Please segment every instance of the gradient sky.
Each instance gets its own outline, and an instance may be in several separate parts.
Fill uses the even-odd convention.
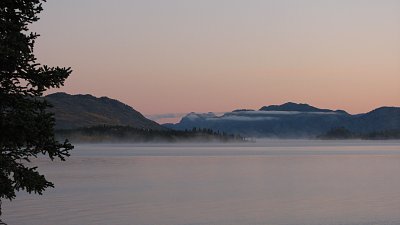
[[[70,93],[88,93],[98,96],[107,96],[121,100],[144,114],[157,114],[177,112],[221,112],[241,108],[257,109],[264,105],[279,104],[289,101],[308,103],[322,108],[343,109],[351,113],[365,112],[382,105],[400,106],[400,0],[341,0],[333,1],[311,0],[278,0],[272,1],[240,0],[144,0],[140,1],[126,0],[111,1],[107,0],[49,0],[44,6],[40,21],[30,27],[41,35],[35,49],[39,62],[50,65],[71,66],[74,71],[64,87],[58,90]]]

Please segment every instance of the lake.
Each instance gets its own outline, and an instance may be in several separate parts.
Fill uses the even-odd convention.
[[[56,189],[49,189],[41,196],[18,193],[17,198],[11,202],[3,201],[3,220],[10,225],[87,225],[91,224],[108,225],[163,225],[167,224],[188,225],[242,225],[246,224],[299,225],[345,225],[400,224],[400,141],[317,141],[295,140],[260,140],[255,143],[231,144],[89,144],[77,145],[70,158],[63,162],[50,162],[42,157],[33,162],[56,185]]]

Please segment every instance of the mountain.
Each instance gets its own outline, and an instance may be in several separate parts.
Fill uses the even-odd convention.
[[[258,110],[261,111],[288,111],[307,112],[331,112],[332,110],[325,109],[321,109],[311,106],[307,104],[299,104],[297,103],[290,102],[280,105],[276,105],[264,106]]]
[[[98,98],[88,94],[84,95],[72,95],[65,93],[56,93],[45,96],[47,97],[44,98],[54,106],[50,111],[55,113],[56,124],[55,129],[71,129],[101,125],[115,125],[130,126],[134,128],[158,130],[165,130],[165,128],[153,121],[146,118],[140,113],[129,106],[117,100],[111,99],[107,97],[102,97]]]
[[[174,124],[166,124],[167,127],[180,130],[191,129],[194,127],[205,128],[238,134],[246,136],[267,137],[296,138],[302,138],[313,137],[325,133],[333,128],[344,127],[348,129],[352,132],[361,133],[400,129],[400,108],[396,107],[383,107],[364,114],[352,115],[342,110],[321,109],[307,104],[300,104],[289,102],[281,105],[274,105],[261,107],[258,111],[250,110],[236,110],[226,113],[221,116],[217,116],[211,113],[201,114],[191,113],[181,119],[180,123]]]
[[[356,133],[364,132],[364,133],[368,132],[372,132],[392,130],[400,130],[400,107],[381,107],[366,113],[353,116],[351,120],[344,124],[347,127],[353,132],[358,132]]]

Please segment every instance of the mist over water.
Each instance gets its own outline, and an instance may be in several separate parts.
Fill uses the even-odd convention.
[[[38,196],[19,193],[16,200],[3,203],[3,220],[9,224],[28,225],[119,224],[161,224],[202,224],[206,225],[221,224],[257,224],[328,225],[351,224],[357,225],[388,224],[400,224],[400,141],[316,141],[294,140],[259,140],[255,143],[201,144],[118,144],[78,145],[68,161],[51,163],[44,158],[33,161],[56,185],[56,189],[50,189],[42,196]]]

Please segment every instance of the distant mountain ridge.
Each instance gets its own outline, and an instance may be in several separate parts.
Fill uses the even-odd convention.
[[[245,109],[239,109],[220,115],[213,113],[190,113],[185,116],[177,124],[166,124],[162,126],[155,122],[146,118],[142,114],[131,107],[117,100],[106,97],[99,98],[86,94],[72,95],[64,93],[55,93],[45,97],[54,107],[49,110],[55,113],[56,129],[73,129],[103,125],[112,126],[128,126],[139,129],[160,130],[174,129],[179,130],[190,130],[195,127],[245,136],[262,137],[297,138],[304,138],[315,137],[335,128],[342,127],[356,134],[387,131],[400,130],[400,107],[381,107],[366,113],[352,115],[342,110],[321,109],[304,103],[300,104],[291,102],[280,105],[263,106],[259,110]]]
[[[346,124],[345,124],[347,128],[354,132],[360,132],[365,131],[372,132],[392,130],[400,130],[400,107],[381,107],[371,111],[367,113],[363,114],[354,115],[350,121]]]
[[[311,106],[307,104],[296,103],[290,102],[288,102],[281,105],[276,105],[264,106],[259,109],[259,111],[288,111],[307,112],[331,112],[332,110],[325,109],[321,109]]]
[[[164,126],[177,130],[190,129],[193,127],[206,128],[248,136],[269,137],[294,138],[305,138],[317,136],[337,127],[345,127],[352,132],[359,133],[365,133],[390,130],[396,130],[400,129],[400,107],[381,107],[367,113],[352,115],[343,110],[338,110],[322,109],[306,104],[301,104],[290,102],[280,105],[263,106],[258,110],[241,109],[226,113],[221,116],[217,116],[211,113],[201,114],[191,113],[181,119],[181,121],[175,124],[165,124]]]
[[[82,95],[83,94],[73,95],[59,92],[45,96],[45,99],[51,103],[54,107],[49,110],[55,113],[56,124],[55,129],[72,129],[102,125],[115,125],[130,126],[134,128],[158,130],[165,130],[165,128],[153,121],[146,118],[139,112],[135,110],[131,107],[117,100],[106,97],[102,97],[98,98],[88,94]]]
[[[302,103],[298,103],[288,102],[281,105],[276,105],[264,106],[259,109],[259,111],[287,111],[306,112],[335,112],[348,113],[343,110],[338,110],[322,109],[311,106],[307,104]]]

